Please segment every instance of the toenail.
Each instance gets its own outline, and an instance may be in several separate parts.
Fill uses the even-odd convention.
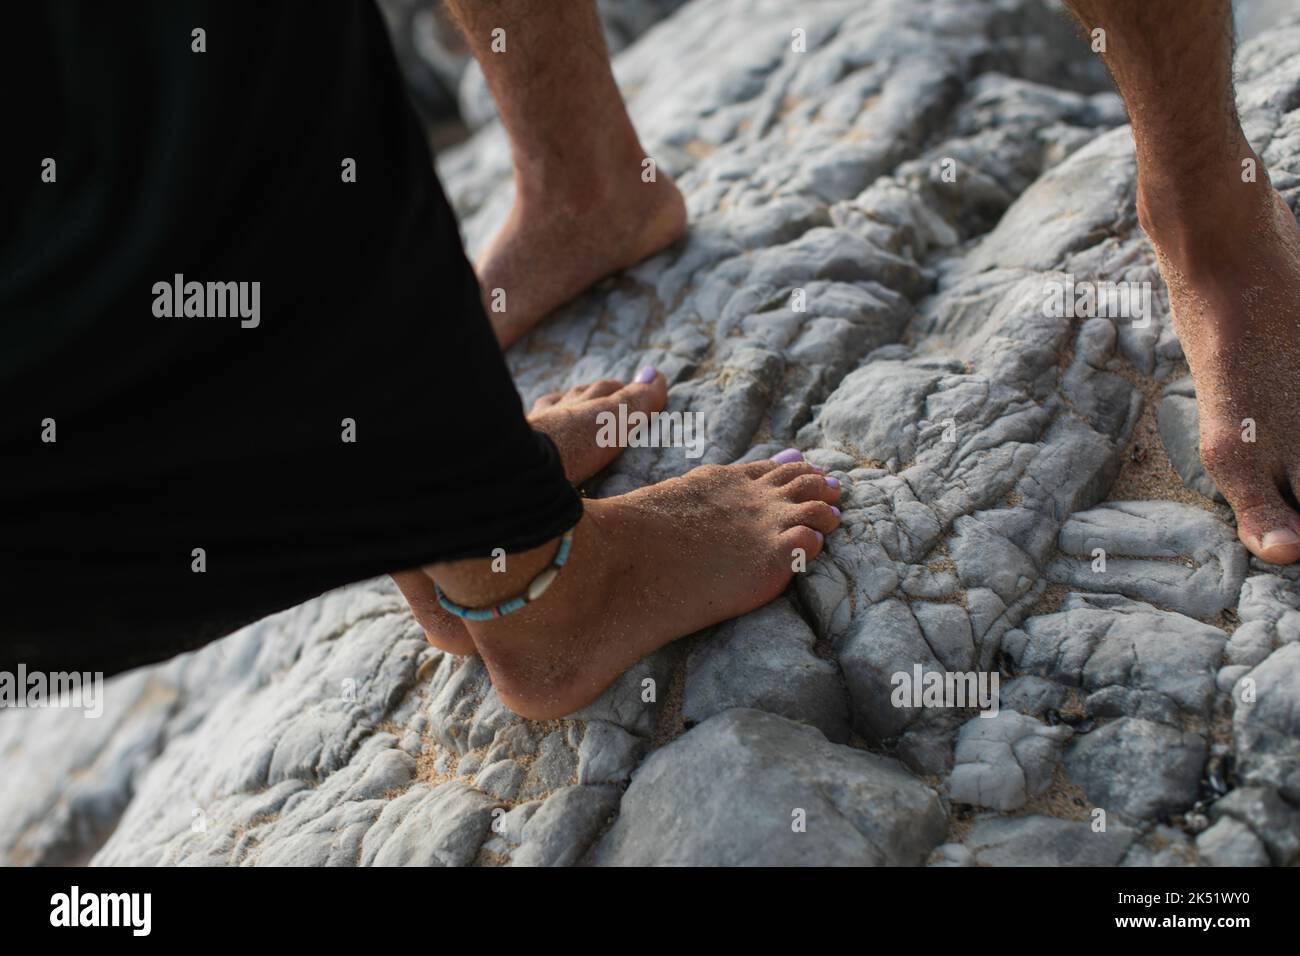
[[[824,537],[823,533],[814,529],[814,533],[820,546],[824,541]]]
[[[1300,536],[1291,530],[1281,529],[1268,532],[1261,538],[1261,550],[1267,550],[1277,547],[1291,546],[1300,543]]]
[[[794,448],[789,448],[772,457],[771,461],[778,464],[783,464],[802,461],[803,457],[800,451]]]
[[[641,368],[636,375],[633,381],[634,384],[647,384],[653,381],[657,374],[657,368],[648,365]]]
[[[835,506],[831,506],[831,509],[838,520],[841,516],[841,512],[839,508]]]
[[[825,479],[826,484],[833,489],[838,489],[840,486],[840,480],[832,476],[827,476]]]

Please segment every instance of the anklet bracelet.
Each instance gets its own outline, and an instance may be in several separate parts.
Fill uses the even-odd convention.
[[[571,546],[574,528],[563,535],[555,556],[549,565],[533,578],[525,590],[519,595],[492,607],[472,608],[457,604],[449,599],[435,581],[436,594],[440,605],[448,612],[466,620],[481,621],[496,619],[514,612],[541,597],[553,582],[567,561]]]

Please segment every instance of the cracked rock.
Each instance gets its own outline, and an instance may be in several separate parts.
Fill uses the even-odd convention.
[[[1096,806],[1128,820],[1150,819],[1175,814],[1187,808],[1195,800],[1207,754],[1206,740],[1198,734],[1135,718],[1122,717],[1076,738],[1067,749],[1065,760],[1069,777],[1080,785]]]
[[[917,865],[941,841],[948,827],[936,794],[904,771],[896,761],[831,743],[813,728],[757,711],[738,708],[713,717],[647,758],[624,796],[618,821],[592,853],[595,863],[621,865]]]
[[[1050,786],[1053,771],[1059,760],[1061,748],[1072,732],[1064,725],[1050,727],[1015,711],[1001,711],[995,718],[976,717],[967,722],[958,733],[955,756],[956,764],[949,779],[949,796],[952,801],[1004,811],[1018,810],[1032,797],[1044,792]]]
[[[1098,716],[1129,716],[1176,724],[1180,714],[1208,717],[1214,697],[1216,671],[1227,638],[1223,631],[1179,614],[1115,595],[1071,595],[1066,599],[1060,612],[1033,617],[1003,637],[1002,647],[1022,673],[1041,676],[1085,691],[1087,711]]]
[[[1046,572],[1052,581],[1085,590],[1120,593],[1199,618],[1210,618],[1234,604],[1247,570],[1247,555],[1232,529],[1205,511],[1170,501],[1112,502],[1072,516],[1061,528],[1059,544],[1066,556],[1051,563]]]
[[[1136,837],[1135,831],[1121,824],[1111,822],[1104,831],[1095,831],[1088,822],[1063,820],[1039,815],[1019,817],[980,819],[963,843],[979,866],[1115,866],[1121,861]]]
[[[752,707],[817,726],[831,741],[842,743],[849,739],[847,695],[836,665],[814,654],[815,636],[788,601],[780,600],[717,628],[709,639],[694,648],[688,660],[682,714],[689,723],[700,723],[717,713],[736,707]]]
[[[1165,387],[1158,414],[1159,432],[1169,460],[1186,486],[1191,490],[1207,498],[1221,502],[1225,501],[1201,463],[1199,451],[1199,419],[1191,376],[1186,376]]]

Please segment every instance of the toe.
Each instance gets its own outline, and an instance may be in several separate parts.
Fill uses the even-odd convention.
[[[778,465],[764,474],[762,480],[775,487],[781,487],[804,475],[816,475],[820,477],[820,471],[810,463],[803,461],[796,461]]]
[[[828,534],[837,528],[841,521],[841,512],[837,507],[824,501],[813,500],[794,505],[785,514],[785,523],[790,526],[801,525],[806,526],[824,534]]]
[[[1248,550],[1263,561],[1275,564],[1291,564],[1300,559],[1300,516],[1288,506],[1279,490],[1269,481],[1256,481],[1246,485],[1215,480],[1232,507],[1236,518],[1239,539]]]
[[[816,473],[799,475],[785,484],[782,489],[789,500],[799,502],[819,500],[834,504],[841,497],[841,488],[838,479]]]
[[[798,555],[797,551],[801,552],[806,562],[818,556],[823,551],[825,538],[824,533],[808,526],[796,526],[785,531],[778,540],[781,559],[793,565]]]
[[[468,631],[461,620],[448,612],[438,603],[436,590],[432,580],[419,569],[392,574],[393,579],[406,599],[418,624],[423,628],[427,641],[432,645],[446,652],[462,656],[476,654],[476,648]]]
[[[1203,440],[1201,448],[1202,459],[1211,478],[1232,507],[1236,518],[1239,539],[1250,552],[1262,560],[1274,564],[1290,564],[1300,560],[1300,515],[1288,505],[1274,476],[1276,472],[1238,442],[1234,435],[1221,440]]]
[[[545,394],[538,398],[534,404],[532,411],[535,412],[542,409],[548,408],[558,403],[563,397],[563,393],[558,391]]]
[[[1234,506],[1237,521],[1239,538],[1248,550],[1265,562],[1281,565],[1291,564],[1300,559],[1300,516],[1286,505],[1280,494],[1273,492],[1269,497]],[[1225,495],[1231,503],[1234,498],[1225,491]]]
[[[582,393],[582,397],[587,400],[605,397],[623,388],[623,383],[614,379],[605,379],[597,381],[585,386]]]
[[[615,382],[616,387],[610,394],[616,395],[619,401],[625,402],[631,409],[649,413],[663,410],[667,403],[667,381],[662,373],[650,367],[641,370],[634,382],[625,384]]]
[[[655,412],[663,410],[667,403],[667,384],[663,374],[656,372],[649,381],[625,383],[614,380],[602,380],[587,386],[588,390],[583,396],[583,400],[600,403],[589,406],[593,415],[606,411],[616,411],[620,405],[627,406],[628,411]]]

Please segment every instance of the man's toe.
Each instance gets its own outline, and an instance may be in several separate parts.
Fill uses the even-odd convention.
[[[1290,564],[1300,560],[1300,515],[1286,503],[1281,493],[1274,486],[1261,484],[1236,494],[1234,489],[1224,488],[1224,495],[1233,506],[1237,521],[1239,538],[1248,550],[1265,562],[1282,565]]]

